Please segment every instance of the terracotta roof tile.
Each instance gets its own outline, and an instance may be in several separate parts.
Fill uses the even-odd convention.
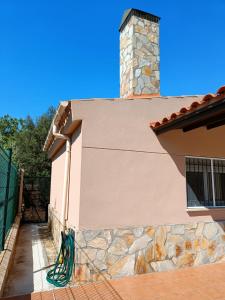
[[[217,94],[224,94],[225,92],[225,86],[223,86],[219,88],[217,92]]]
[[[171,122],[176,119],[184,115],[185,114],[187,114],[199,109],[213,102],[218,101],[223,99],[225,95],[225,86],[223,86],[219,88],[216,94],[208,94],[203,97],[201,101],[193,101],[189,107],[183,107],[177,112],[172,113],[170,116],[166,117],[165,117],[161,120],[160,120],[153,122],[150,123],[150,127],[153,129],[154,129],[166,124],[167,123]]]

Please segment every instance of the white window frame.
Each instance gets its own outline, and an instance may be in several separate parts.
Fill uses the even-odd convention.
[[[212,183],[213,205],[214,206],[188,206],[188,196],[186,191],[186,197],[187,209],[191,209],[195,210],[197,209],[212,208],[214,209],[225,208],[225,206],[216,206],[215,195],[215,184],[214,177],[213,162],[214,160],[218,160],[221,161],[221,160],[225,161],[225,158],[211,157],[193,156],[185,156],[185,173],[186,185],[187,187],[186,171],[187,173],[186,158],[201,159],[205,159],[210,160],[211,164]],[[205,188],[205,179],[204,181],[204,190]]]

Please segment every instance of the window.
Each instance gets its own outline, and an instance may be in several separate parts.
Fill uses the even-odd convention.
[[[187,193],[187,203],[188,207],[196,207],[200,206],[213,207],[218,207],[225,206],[225,160],[204,158],[186,157],[186,171]]]

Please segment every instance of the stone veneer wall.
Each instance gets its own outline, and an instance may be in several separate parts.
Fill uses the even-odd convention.
[[[76,255],[75,264],[75,275],[78,281],[91,281],[100,279],[100,274],[109,279],[138,274],[153,272],[163,271],[217,262],[225,260],[225,236],[224,232],[225,226],[225,222],[198,223],[179,225],[153,226],[133,228],[129,228],[106,230],[86,230],[77,232],[75,250]]]
[[[159,23],[152,21],[133,15],[120,33],[120,94],[122,98],[134,95],[159,94],[160,90],[159,65],[160,61],[159,50]]]
[[[171,270],[186,267],[197,266],[203,264],[225,261],[225,221],[221,222],[204,222],[185,224],[121,228],[114,229],[94,230],[82,230],[75,232],[75,276],[76,280],[84,282],[99,280],[103,274],[106,279],[118,278],[138,274]],[[57,218],[54,211],[50,207],[49,212],[49,221],[56,246],[60,248],[61,238],[60,233],[62,229],[61,223]]]
[[[60,249],[61,243],[61,232],[63,227],[60,221],[56,216],[56,214],[53,209],[49,206],[48,209],[48,224],[52,234],[54,242],[56,249]]]

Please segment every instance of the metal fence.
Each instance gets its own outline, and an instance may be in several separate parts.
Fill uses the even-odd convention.
[[[0,146],[0,251],[4,249],[4,243],[8,233],[15,219],[16,213],[17,215],[19,188],[19,173],[17,169],[12,162],[12,150],[5,151]]]
[[[50,177],[29,177],[25,176],[24,179],[24,187],[23,194],[24,198],[23,221],[24,222],[30,222],[34,223],[43,222],[47,222],[48,218],[48,206],[50,198]]]

